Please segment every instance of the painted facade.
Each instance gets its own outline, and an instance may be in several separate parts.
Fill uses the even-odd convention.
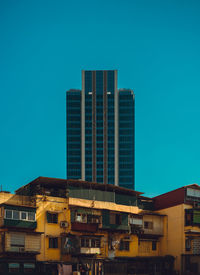
[[[186,186],[159,196],[155,198],[155,205],[158,210],[158,213],[166,215],[166,219],[167,227],[161,242],[161,254],[165,255],[169,254],[174,256],[175,260],[174,263],[174,267],[177,273],[183,275],[188,274],[195,275],[200,273],[200,227],[200,187],[195,184]]]
[[[40,254],[37,255],[38,271],[42,274],[52,271],[54,275],[59,270],[69,269],[67,274],[92,274],[96,275],[105,274],[156,274],[169,274],[173,269],[173,258],[160,255],[160,246],[164,230],[164,220],[165,216],[152,211],[153,207],[153,200],[148,198],[142,197],[140,192],[129,190],[111,185],[105,185],[77,180],[68,180],[45,178],[39,178],[16,191],[17,195],[29,196],[34,198],[37,210],[36,214],[37,224],[36,232],[42,232],[41,237],[41,245]]]
[[[35,201],[30,199],[30,197],[19,195],[15,195],[5,192],[0,192],[0,260],[0,274],[17,274],[32,273],[36,272],[36,257],[40,252],[40,243],[41,233],[36,231],[37,226],[36,215],[36,206]]]
[[[154,203],[152,199],[143,197],[140,192],[114,186],[75,180],[68,180],[49,178],[38,178],[17,190],[15,195],[0,192],[0,225],[1,229],[0,240],[0,246],[1,264],[4,269],[5,273],[22,274],[29,272],[33,274],[63,274],[67,275],[74,274],[100,275],[119,274],[169,274],[173,274],[173,257],[169,255],[165,234],[168,232],[166,214],[153,211]]]

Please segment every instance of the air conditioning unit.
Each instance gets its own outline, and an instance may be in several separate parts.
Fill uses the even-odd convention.
[[[69,227],[68,226],[68,222],[66,221],[61,221],[60,223],[60,227],[65,228]]]
[[[19,247],[19,252],[25,252],[25,248],[23,247]]]

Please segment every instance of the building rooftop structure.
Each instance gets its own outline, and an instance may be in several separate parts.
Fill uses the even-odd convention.
[[[196,201],[199,201],[200,203],[200,186],[196,184],[192,184],[190,185],[184,186],[179,188],[160,195],[153,198],[155,202],[155,209],[157,210],[166,208],[178,205],[183,203],[192,204]],[[196,192],[192,190],[197,190]]]
[[[38,177],[29,183],[21,187],[15,191],[17,195],[25,192],[25,193],[29,190],[33,192],[36,191],[36,187],[41,189],[42,191],[42,187],[61,189],[65,189],[69,187],[70,186],[74,186],[93,189],[98,190],[116,192],[126,194],[130,194],[138,196],[144,193],[142,192],[141,192],[109,184],[103,184],[99,183],[80,180],[74,179],[62,179],[58,178],[42,177]],[[146,199],[148,198],[146,197],[141,197]],[[28,195],[32,195],[34,194],[30,194]]]

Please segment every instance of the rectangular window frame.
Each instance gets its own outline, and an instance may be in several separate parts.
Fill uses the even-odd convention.
[[[36,220],[36,213],[31,211],[22,211],[11,209],[5,209],[4,212],[4,219],[14,220],[18,220],[31,222],[35,222]],[[19,218],[17,218],[15,217],[14,219],[14,215],[15,211],[17,213],[19,213]],[[31,216],[29,215],[33,215],[35,217],[32,219],[28,218]],[[24,214],[26,214],[26,218],[22,218],[23,213]],[[11,213],[10,217],[7,216],[8,213]]]
[[[20,220],[25,221],[27,221],[28,217],[28,212],[24,211],[20,211]],[[26,215],[26,218],[22,218],[23,213],[24,214]]]
[[[47,211],[46,213],[47,223],[50,224],[58,224],[58,213],[52,212]]]
[[[4,218],[7,219],[13,219],[13,211],[9,209],[5,209],[5,213]],[[9,213],[11,213],[11,217],[7,217],[7,213],[11,212]]]
[[[124,251],[130,251],[130,241],[126,240],[122,240],[120,241],[119,250]]]
[[[144,221],[144,229],[151,230],[153,230],[153,222],[151,221]]]
[[[49,249],[58,249],[59,248],[58,245],[58,237],[49,237]]]
[[[13,212],[12,217],[13,215],[13,220],[20,220],[20,211],[16,210],[12,210]],[[14,216],[17,212],[18,214],[18,218],[14,217]]]
[[[156,251],[157,249],[157,241],[152,241],[152,251]]]

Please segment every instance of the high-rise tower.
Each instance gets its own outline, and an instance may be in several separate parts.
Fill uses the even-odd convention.
[[[132,90],[128,89],[122,89],[118,90],[117,85],[117,70],[109,70],[107,71],[82,71],[82,90],[71,90],[67,91],[67,178],[83,179],[84,180],[112,184],[127,188],[134,189],[134,98],[134,94]]]

